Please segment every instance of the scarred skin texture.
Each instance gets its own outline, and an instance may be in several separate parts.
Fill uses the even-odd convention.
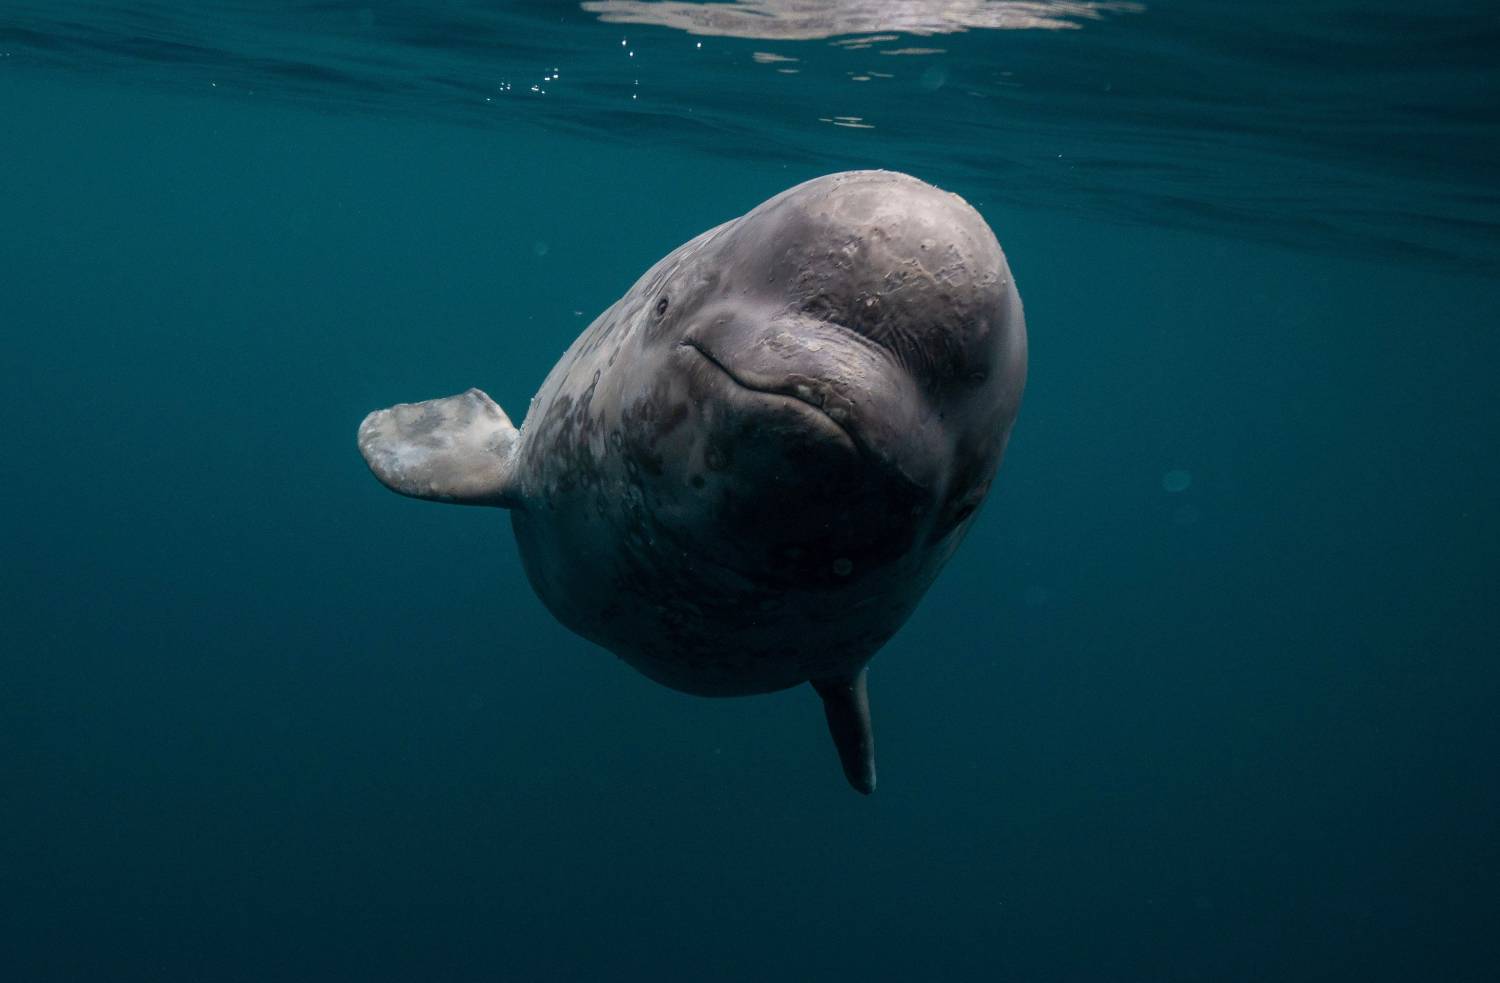
[[[510,484],[499,503],[509,508],[529,581],[557,620],[666,686],[701,695],[752,694],[853,674],[898,630],[958,544],[993,481],[1019,406],[1026,372],[1025,317],[1006,261],[988,225],[965,201],[903,174],[868,170],[832,175],[799,185],[683,245],[658,263],[574,342],[535,396],[512,452]]]

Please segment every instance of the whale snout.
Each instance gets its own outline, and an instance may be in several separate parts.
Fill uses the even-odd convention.
[[[700,330],[690,331],[681,344],[691,353],[710,362],[740,389],[792,399],[803,403],[845,434],[867,467],[886,472],[916,488],[936,490],[943,468],[941,426],[917,382],[887,349],[842,326],[794,314],[745,318],[727,315],[711,318]]]
[[[946,418],[948,430],[990,431],[1008,427],[1019,404],[1026,363],[1024,318],[1010,268],[995,236],[981,214],[960,197],[909,176],[886,171],[860,171],[827,176],[792,188],[743,217],[712,241],[722,267],[735,273],[716,282],[718,297],[706,305],[695,333],[732,368],[790,389],[801,376],[808,394],[820,405],[858,417],[864,404],[908,405],[923,404],[928,415]],[[921,413],[896,414],[907,434],[920,438]],[[879,422],[866,419],[853,429],[880,430]]]
[[[720,476],[729,504],[721,515],[759,548],[807,558],[813,570],[860,571],[905,554],[915,543],[950,544],[983,498],[1003,450],[1024,386],[1026,355],[1024,318],[1005,257],[984,219],[961,198],[904,175],[871,171],[836,175],[799,185],[705,238],[700,247],[719,273],[712,277],[676,270],[677,325],[666,341],[709,430],[738,452],[732,477]],[[768,542],[764,530],[776,530],[786,542]]]

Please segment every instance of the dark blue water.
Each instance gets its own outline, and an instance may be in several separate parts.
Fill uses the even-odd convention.
[[[7,413],[0,565],[0,978],[8,980],[1481,980],[1494,973],[1500,606],[1496,368],[1500,361],[1500,20],[1488,4],[1094,4],[48,3],[0,2],[0,318]],[[844,786],[811,689],[741,700],[698,700],[660,688],[555,624],[528,589],[503,514],[398,500],[369,478],[353,430],[369,408],[482,386],[516,414],[586,322],[675,245],[804,178],[865,165],[905,170],[966,196],[997,230],[1025,298],[1033,354],[1027,398],[996,489],[952,565],[871,669],[882,787],[867,799]]]

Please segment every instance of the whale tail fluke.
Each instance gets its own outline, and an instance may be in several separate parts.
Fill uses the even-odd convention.
[[[517,507],[520,494],[514,478],[520,433],[504,412],[485,392],[473,387],[462,394],[415,403],[400,404],[368,414],[357,431],[360,452],[379,481],[392,490],[411,497],[458,504]]]
[[[839,755],[845,776],[855,790],[867,795],[874,791],[876,784],[873,736],[869,705],[866,668],[862,668],[852,675],[811,680],[811,684],[822,698],[829,729]]]

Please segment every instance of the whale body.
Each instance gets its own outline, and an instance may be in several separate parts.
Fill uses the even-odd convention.
[[[810,180],[693,239],[659,261],[576,339],[537,391],[520,428],[481,390],[372,412],[359,427],[359,448],[377,479],[400,494],[437,501],[508,508],[526,574],[540,599],[560,622],[664,685],[701,696],[768,693],[810,682],[820,695],[846,777],[862,793],[876,785],[865,665],[904,622],[959,543],[993,482],[1021,401],[1028,349],[1021,302],[1001,247],[980,214],[961,199],[902,173],[858,170]]]

